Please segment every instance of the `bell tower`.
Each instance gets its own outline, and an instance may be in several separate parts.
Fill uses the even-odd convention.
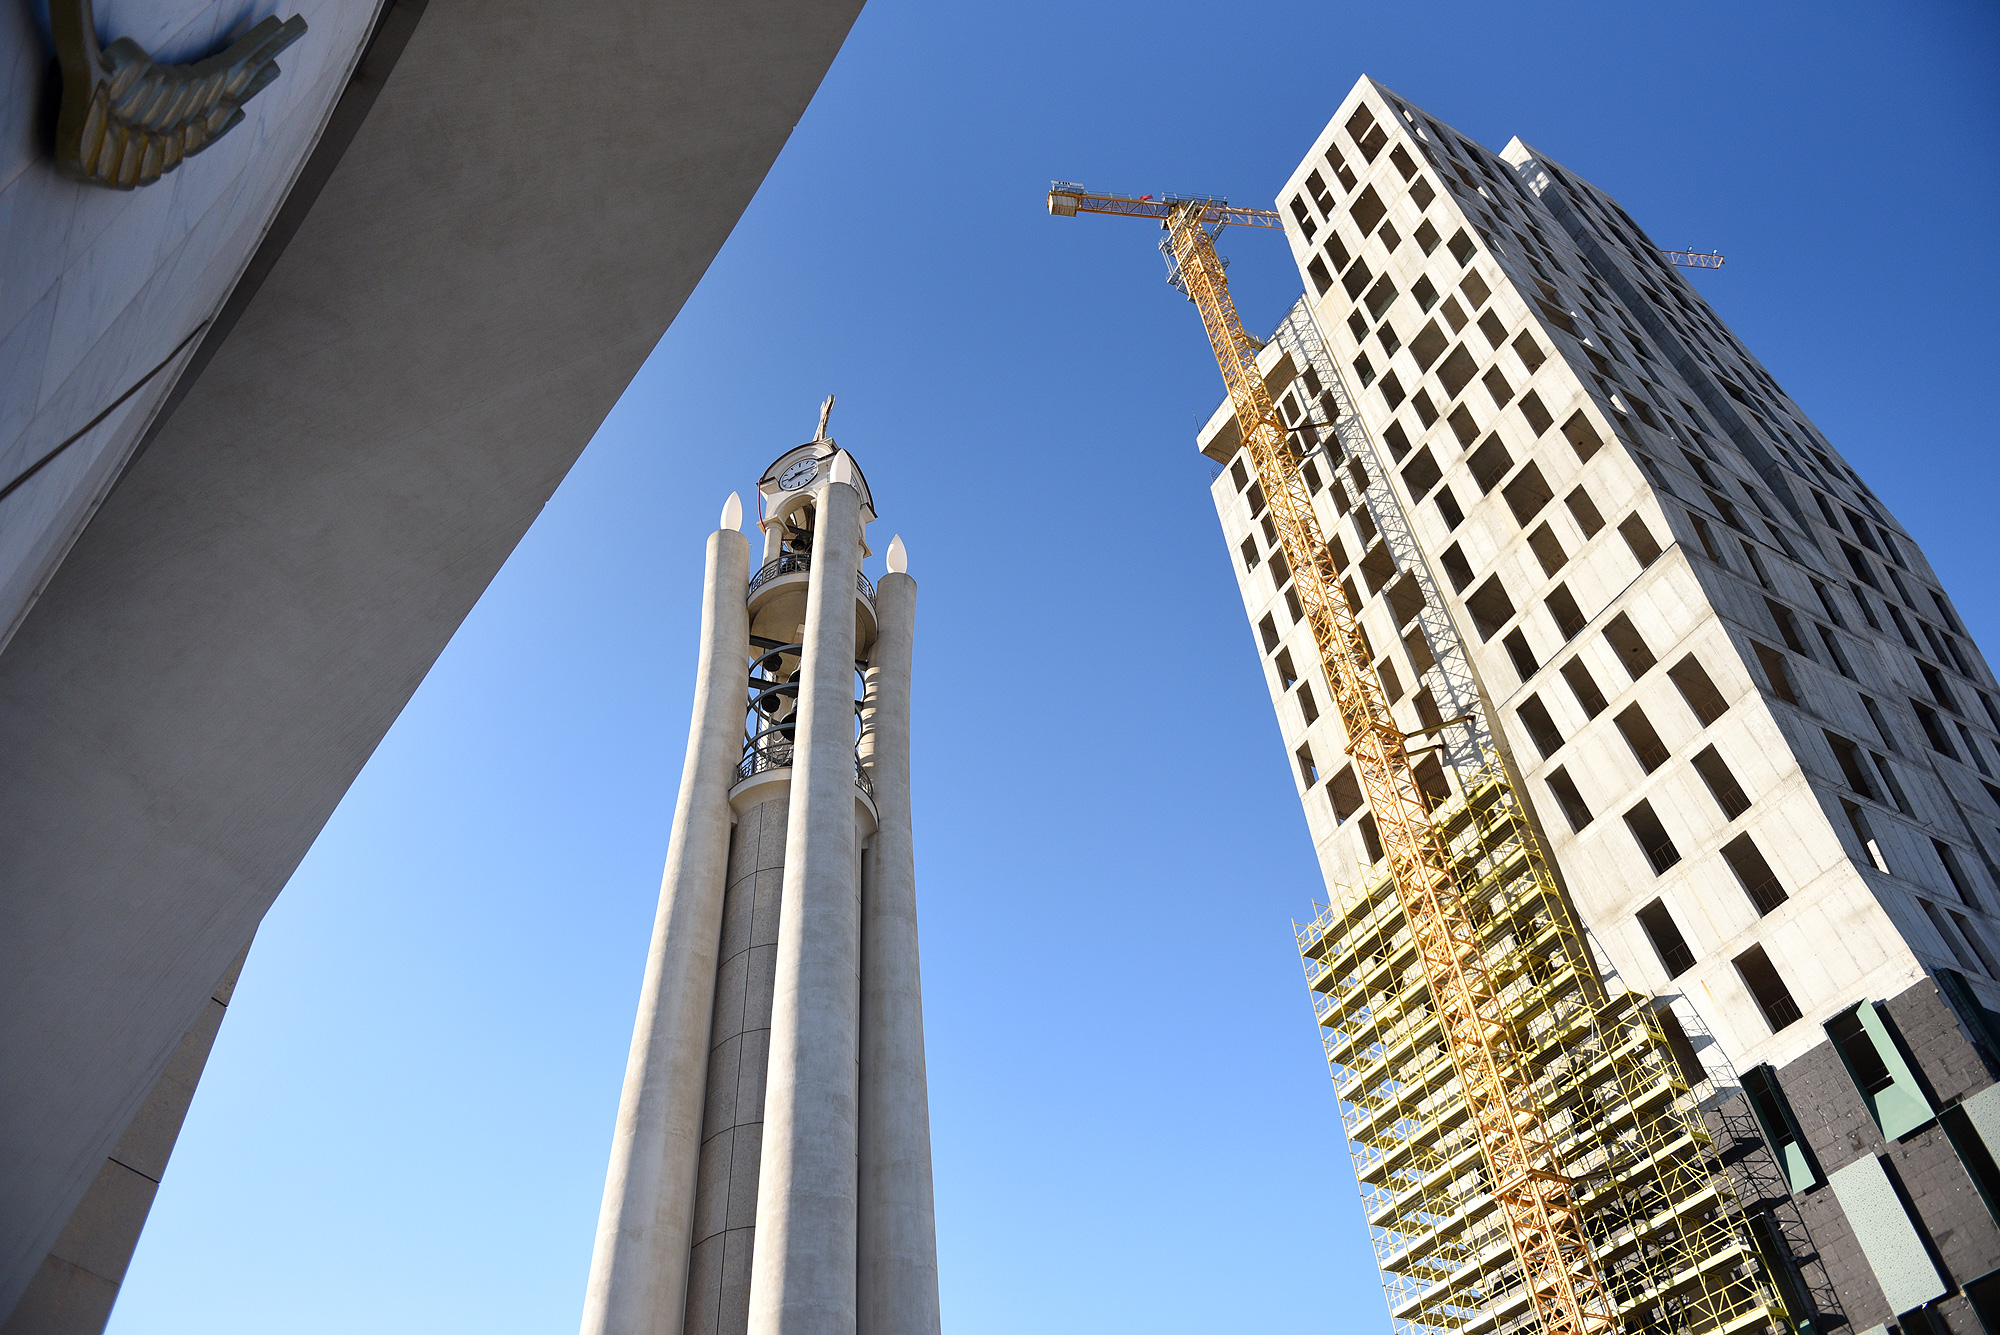
[[[939,1316],[910,805],[909,716],[915,593],[899,538],[887,550],[888,572],[872,586],[861,569],[876,511],[859,465],[825,433],[829,398],[815,438],[780,455],[756,484],[763,557],[753,574],[737,496],[710,540],[694,716],[607,1180],[581,1331],[593,1335],[936,1335]]]

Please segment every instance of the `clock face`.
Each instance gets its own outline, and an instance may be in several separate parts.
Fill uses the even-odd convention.
[[[788,491],[796,490],[809,484],[817,476],[819,464],[817,459],[809,457],[798,461],[785,470],[778,479],[781,490]]]

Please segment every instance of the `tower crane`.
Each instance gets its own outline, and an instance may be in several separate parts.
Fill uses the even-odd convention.
[[[1261,345],[1246,332],[1234,304],[1214,241],[1227,224],[1280,229],[1276,211],[1234,207],[1218,196],[1125,196],[1090,192],[1073,183],[1055,182],[1047,200],[1053,216],[1098,213],[1158,219],[1172,280],[1198,308],[1308,622],[1427,982],[1503,1217],[1541,1327],[1547,1335],[1611,1335],[1619,1325],[1584,1226],[1575,1182],[1565,1174],[1526,1061],[1506,1020],[1498,989],[1487,969],[1475,923],[1411,763],[1405,735],[1392,715],[1302,475],[1303,455],[1294,449],[1256,360]]]

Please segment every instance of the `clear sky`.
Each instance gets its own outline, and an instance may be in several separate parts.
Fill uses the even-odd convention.
[[[726,496],[811,432],[821,397],[838,393],[832,433],[862,461],[878,499],[877,552],[900,531],[920,586],[915,785],[943,1301],[952,1333],[1388,1330],[1289,921],[1309,914],[1320,881],[1191,435],[1222,395],[1194,310],[1165,285],[1154,232],[1137,221],[1046,216],[1051,176],[1114,190],[1212,192],[1264,207],[1363,72],[1495,150],[1515,134],[1612,193],[1660,245],[1724,251],[1729,265],[1693,281],[1923,545],[1976,638],[2000,652],[2000,597],[1994,594],[2000,20],[1979,4],[1289,5],[872,0],[790,144],[699,289],[372,759],[263,925],[112,1321],[114,1333],[563,1332],[576,1323],[688,720],[704,541]],[[1300,286],[1279,237],[1226,235],[1246,323],[1268,331]]]

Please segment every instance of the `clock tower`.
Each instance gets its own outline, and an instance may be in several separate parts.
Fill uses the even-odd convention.
[[[753,574],[736,495],[708,543],[701,648],[689,741],[614,1140],[581,1330],[590,1335],[937,1335],[939,1315],[909,784],[909,711],[915,591],[898,538],[887,548],[887,572],[873,585],[862,571],[874,501],[860,467],[825,433],[828,399],[815,438],[781,455],[759,478],[756,495],[763,552]]]

